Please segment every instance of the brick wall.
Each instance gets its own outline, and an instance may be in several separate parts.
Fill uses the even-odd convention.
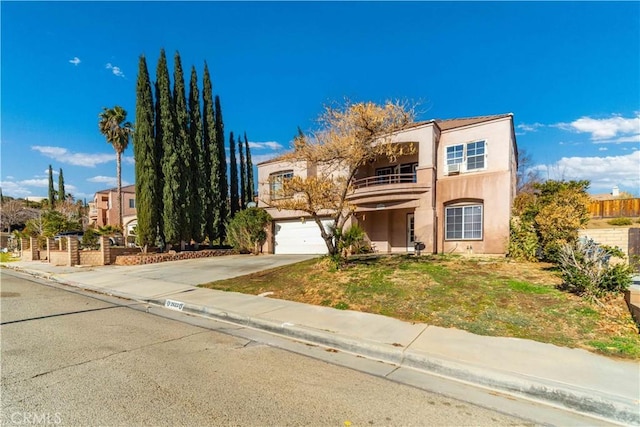
[[[597,243],[620,248],[627,256],[629,252],[629,228],[606,228],[604,229],[599,229],[579,230],[579,237],[587,237],[594,240]]]
[[[80,265],[103,265],[102,252],[98,250],[90,250],[86,251],[84,250],[79,252]]]
[[[67,251],[52,250],[47,253],[49,257],[48,262],[51,264],[58,266],[65,266],[69,265],[69,255]]]
[[[115,264],[118,265],[138,265],[180,260],[219,256],[235,254],[236,252],[231,249],[219,249],[215,250],[188,251],[172,254],[168,253],[154,254],[143,254],[139,253],[134,255],[122,255],[116,257]]]

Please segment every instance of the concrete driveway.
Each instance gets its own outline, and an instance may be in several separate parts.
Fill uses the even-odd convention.
[[[116,266],[118,273],[133,277],[167,281],[188,285],[197,285],[213,281],[236,277],[295,263],[316,257],[319,255],[273,255],[269,254],[256,256],[252,255],[233,255],[185,260],[135,266]]]
[[[148,298],[193,290],[193,286],[223,279],[240,276],[299,262],[316,257],[317,255],[231,255],[134,266],[112,266],[68,267],[54,266],[42,261],[4,263],[8,267],[25,271],[37,276],[45,277],[56,281],[97,291],[108,290],[119,292],[123,294],[133,294]]]

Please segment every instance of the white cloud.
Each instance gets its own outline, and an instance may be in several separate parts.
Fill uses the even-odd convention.
[[[55,169],[53,169],[52,172],[53,175],[58,175],[59,173],[59,171]],[[46,177],[48,177],[49,169],[47,169],[49,168],[45,169],[43,173],[44,173]]]
[[[30,179],[19,181],[18,183],[22,185],[45,188],[48,187],[49,181],[48,183],[48,178],[43,178],[39,179]]]
[[[579,133],[587,133],[591,135],[591,140],[595,142],[612,142],[616,143],[623,142],[635,142],[639,140],[640,130],[640,113],[636,113],[636,117],[626,118],[617,115],[609,118],[600,119],[596,119],[588,117],[582,117],[570,123],[559,123],[553,126],[561,129]]]
[[[74,58],[68,61],[70,63],[75,65],[76,67],[80,62],[81,64],[81,60],[77,57],[74,57]]]
[[[133,165],[135,164],[135,160],[133,156],[122,156],[122,161],[126,164]]]
[[[62,147],[46,146],[31,146],[32,149],[39,152],[45,156],[56,160],[62,163],[78,166],[90,167],[94,167],[99,164],[110,162],[115,160],[115,154],[104,154],[76,153],[71,152],[67,149]]]
[[[14,180],[15,178],[12,176],[6,176],[6,179],[10,180]]]
[[[599,147],[599,149],[597,150],[602,151],[606,151],[609,149],[606,147]]]
[[[111,63],[107,63],[105,67],[107,69],[111,70],[114,75],[120,77],[125,77],[124,73],[121,71],[120,67],[112,65]]]
[[[262,149],[267,148],[273,150],[279,150],[283,148],[283,146],[279,143],[274,141],[260,142],[253,142],[249,141],[249,147],[253,149]]]
[[[88,178],[87,181],[95,183],[100,183],[105,184],[110,187],[116,187],[117,185],[117,177],[101,176],[96,176],[94,177]],[[123,186],[130,185],[128,182],[123,180],[122,183]]]
[[[23,185],[17,182],[11,181],[0,181],[0,186],[2,189],[3,195],[8,196],[22,198],[33,195],[33,193]]]
[[[543,178],[561,179],[590,180],[590,189],[609,189],[616,185],[622,186],[626,190],[637,195],[640,190],[640,175],[639,171],[640,159],[640,149],[629,154],[617,156],[589,157],[563,157],[555,163],[550,165],[539,165],[535,167],[541,174]]]
[[[523,131],[520,133],[516,133],[519,135],[523,135],[529,132],[536,132],[539,128],[544,127],[544,125],[540,123],[536,122],[537,123],[529,124],[523,123],[516,125],[516,129]]]

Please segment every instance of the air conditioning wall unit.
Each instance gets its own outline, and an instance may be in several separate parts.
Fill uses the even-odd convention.
[[[459,163],[455,163],[457,164],[448,164],[447,167],[447,174],[450,175],[455,174],[459,174],[460,172],[460,168],[461,164]]]

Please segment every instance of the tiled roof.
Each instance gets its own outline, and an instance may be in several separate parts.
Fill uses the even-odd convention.
[[[123,186],[121,187],[122,193],[135,193],[135,183],[131,185]],[[113,188],[97,191],[97,193],[102,193],[117,192],[117,186]]]
[[[507,114],[491,115],[462,118],[444,119],[435,119],[417,122],[412,123],[403,128],[404,130],[422,126],[431,123],[435,123],[439,127],[441,131],[444,131],[494,120],[513,116],[512,112]],[[276,157],[276,158],[264,161],[258,164],[259,165],[275,162],[280,160],[281,156]]]
[[[435,121],[442,131],[466,126],[485,122],[508,117],[512,116],[511,112],[506,114],[473,117],[465,118],[459,118],[442,120],[436,119]]]

